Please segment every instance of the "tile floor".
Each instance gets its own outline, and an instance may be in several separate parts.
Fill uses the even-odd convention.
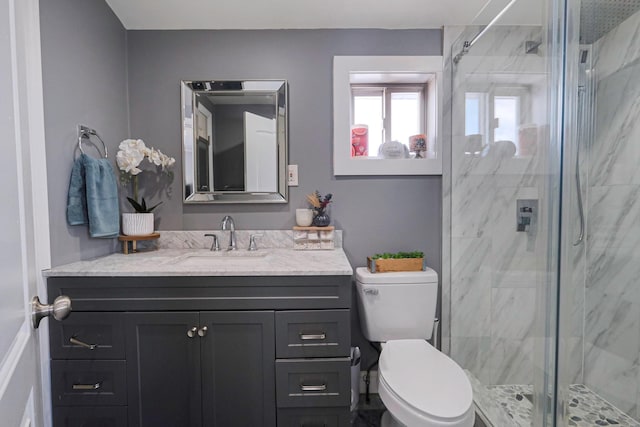
[[[479,408],[491,424],[496,427],[530,427],[533,407],[532,401],[533,389],[532,385],[503,385],[483,386],[474,378],[470,377],[474,391],[474,399]],[[583,384],[569,385],[568,426],[575,427],[595,427],[604,426],[627,427],[640,427],[640,423],[631,418],[599,396]]]

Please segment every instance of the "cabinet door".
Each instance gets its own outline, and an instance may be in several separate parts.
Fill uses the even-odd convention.
[[[231,426],[246,427],[262,426],[267,427],[275,426],[275,360],[274,311],[252,311],[250,312],[213,312],[201,313],[200,320],[201,326],[207,326],[207,334],[202,338],[203,422],[204,426],[227,427]]]
[[[196,332],[199,325],[199,313],[177,312],[127,313],[125,319],[125,332],[127,352],[128,400],[129,412],[129,426],[152,427],[200,427],[202,422],[201,409],[200,340]]]

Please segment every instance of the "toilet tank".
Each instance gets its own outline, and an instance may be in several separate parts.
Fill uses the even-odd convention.
[[[378,342],[400,339],[427,339],[431,338],[436,310],[438,291],[438,277],[436,272],[430,268],[425,271],[411,272],[372,273],[365,267],[356,268],[356,282],[358,298],[358,307],[362,332],[369,341]]]

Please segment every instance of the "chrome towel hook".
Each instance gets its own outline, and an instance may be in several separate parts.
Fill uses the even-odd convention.
[[[85,155],[82,145],[82,140],[85,138],[90,140],[92,135],[97,137],[100,142],[102,143],[104,151],[104,158],[108,158],[108,151],[106,145],[97,133],[96,130],[90,128],[83,125],[79,125],[77,130],[78,134],[78,146],[80,151]]]

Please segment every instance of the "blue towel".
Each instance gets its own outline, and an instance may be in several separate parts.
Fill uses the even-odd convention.
[[[119,235],[119,207],[116,178],[112,167],[108,159],[95,159],[83,154],[73,164],[69,187],[67,207],[67,220],[70,225],[80,225],[89,224],[89,232],[91,237],[106,238],[113,238]]]

